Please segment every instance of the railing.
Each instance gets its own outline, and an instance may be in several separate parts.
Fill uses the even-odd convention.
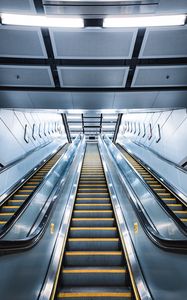
[[[163,211],[161,207],[154,205],[154,195],[150,194],[150,190],[146,190],[146,186],[142,183],[138,175],[139,175],[122,155],[115,145],[105,136],[100,139],[102,139],[104,148],[110,158],[114,161],[121,183],[128,193],[128,197],[141,224],[143,229],[148,237],[158,246],[166,250],[173,251],[179,251],[186,252],[187,248],[187,241],[185,233],[181,230],[180,226],[177,226],[176,222],[172,220],[170,216]],[[144,199],[147,201],[142,202],[139,196],[141,194],[143,197],[148,196]],[[140,193],[143,188],[144,192],[138,194],[138,189]],[[132,173],[134,177],[134,180],[132,180]],[[150,206],[152,206],[152,211],[150,207]],[[166,226],[161,226],[164,224]]]
[[[47,200],[46,200],[49,204],[46,211],[43,215],[37,226],[35,226],[35,230],[28,236],[22,239],[0,240],[0,249],[1,253],[8,252],[22,251],[28,249],[32,247],[40,240],[44,233],[47,226],[56,204],[60,196],[65,185],[68,172],[71,165],[75,159],[78,159],[76,155],[82,148],[85,142],[83,136],[78,136],[71,145],[66,152],[58,162],[58,164],[56,163],[48,175],[47,175],[43,184],[43,186],[50,176],[54,176],[56,170],[60,168],[61,175],[59,180],[55,184],[55,193],[53,193],[53,197],[50,197],[50,195],[46,195]],[[73,181],[72,184],[73,186]]]

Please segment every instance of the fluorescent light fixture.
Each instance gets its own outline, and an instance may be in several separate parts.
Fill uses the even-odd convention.
[[[49,16],[29,15],[23,15],[11,14],[1,13],[1,23],[7,25],[12,25],[29,26],[50,27],[55,27],[76,28],[80,28],[84,27],[84,23],[83,19],[79,18],[65,18]]]
[[[135,27],[164,26],[169,26],[184,25],[185,23],[186,15],[182,14],[184,15],[170,15],[154,16],[134,17],[118,17],[120,18],[113,17],[109,17],[105,18],[103,23],[103,27]]]

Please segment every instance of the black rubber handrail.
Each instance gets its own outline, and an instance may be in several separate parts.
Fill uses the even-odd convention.
[[[132,205],[140,223],[144,231],[151,241],[155,244],[162,249],[172,252],[176,252],[185,253],[187,252],[187,239],[175,240],[164,238],[160,235],[158,231],[153,227],[138,203],[139,200],[137,196],[135,195],[133,189],[132,192],[134,197],[136,197],[137,201],[134,201],[129,193],[127,189],[128,197]],[[122,173],[121,168],[118,167],[118,171],[120,175],[121,178],[125,177],[124,176],[123,171]],[[109,149],[111,156],[112,155],[110,150]],[[112,145],[117,148],[114,144]],[[106,137],[102,138],[105,139]]]
[[[60,189],[62,188],[61,183],[61,179],[60,179],[57,184],[57,189],[54,196],[51,201],[47,209],[45,214],[37,227],[33,233],[27,237],[23,239],[5,240],[0,240],[0,254],[6,254],[11,252],[12,253],[20,251],[24,251],[31,248],[38,243],[41,238],[45,232],[46,229],[51,216],[60,195],[59,194]],[[71,160],[72,162],[74,158],[72,155]]]
[[[187,227],[176,215],[165,203],[159,196],[145,181],[141,175],[137,172],[141,180],[146,188],[149,188],[155,199],[159,204],[168,216],[172,218],[176,224],[185,236],[187,236]],[[131,153],[129,153],[127,149],[123,146],[119,144],[118,143],[119,146],[122,150],[127,152],[130,156],[137,161],[157,180],[172,194],[180,201],[182,205],[186,206],[186,204],[184,204],[183,200],[179,198],[177,194],[171,188],[168,188],[167,183],[165,180],[163,184],[163,182],[159,180],[158,176],[149,166],[149,170],[142,160],[138,158],[134,155]]]

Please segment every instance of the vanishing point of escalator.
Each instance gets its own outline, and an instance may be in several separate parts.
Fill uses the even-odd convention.
[[[86,152],[84,159],[71,221],[65,248],[62,265],[57,287],[56,299],[61,299],[65,298],[74,299],[134,299],[131,287],[130,279],[115,218],[105,177],[98,149],[96,144],[87,144]]]
[[[15,193],[10,196],[0,208],[0,229],[3,229],[4,226],[14,215],[27,200],[30,195],[37,189],[39,185],[42,181],[44,177],[49,171],[57,161],[64,152],[67,146],[66,144],[64,147],[63,147],[37,171],[29,178],[27,182],[25,182]]]
[[[183,223],[183,224],[187,225],[187,207],[173,194],[158,180],[140,163],[126,151],[123,147],[119,146],[118,147],[122,153],[129,162],[143,178],[145,181],[154,192],[164,203],[169,209],[173,211],[173,212]]]

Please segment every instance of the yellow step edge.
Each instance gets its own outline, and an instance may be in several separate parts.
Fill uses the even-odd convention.
[[[7,223],[6,221],[0,221],[0,225],[3,225]]]
[[[97,193],[99,192],[95,193],[94,192],[92,193],[79,193],[79,192],[76,194],[81,195],[95,195],[100,194],[107,195],[110,193],[103,193],[101,192]]]
[[[79,298],[81,299],[89,297],[93,298],[98,297],[102,297],[106,298],[115,297],[117,298],[118,297],[130,298],[132,295],[132,293],[130,292],[75,292],[77,293],[71,292],[60,292],[57,296],[57,298]]]
[[[181,204],[167,204],[167,206],[174,206],[181,207],[179,206],[183,207],[182,206]]]
[[[72,231],[87,230],[104,230],[115,231],[118,229],[115,227],[71,227],[70,230]]]
[[[94,197],[96,198],[76,198],[77,201],[81,200],[85,200],[83,201],[88,200],[99,200],[97,201],[104,200],[110,200],[109,196],[108,198],[100,198]]]
[[[87,212],[94,213],[110,213],[114,211],[111,210],[75,210],[72,212],[77,213],[89,213]]]
[[[10,216],[14,215],[14,213],[0,213],[0,216]]]
[[[114,221],[114,218],[72,218],[72,221]]]
[[[103,190],[106,191],[109,189],[105,188],[102,187],[100,188],[95,188],[89,187],[91,188],[87,187],[89,188],[78,188],[78,191],[85,190],[100,190],[98,191],[102,190],[103,192]]]
[[[18,203],[19,202],[24,202],[24,200],[13,200],[9,199],[8,202]]]
[[[3,206],[4,209],[8,209],[15,208],[15,209],[21,207],[19,206],[14,206],[7,205]]]
[[[18,194],[20,192],[32,192],[34,190],[32,189],[25,189],[25,187],[22,189],[21,189],[15,193]]]
[[[101,242],[101,241],[104,242],[110,242],[110,241],[112,242],[117,241],[115,242],[119,241],[119,238],[68,238],[68,241],[71,242],[87,242],[85,241],[90,242],[98,242],[96,241]]]
[[[181,218],[179,219],[183,222],[187,222],[187,218]]]
[[[115,255],[116,256],[120,256],[122,255],[122,251],[66,251],[65,254],[67,256],[84,256],[91,255],[89,256],[96,255],[107,255],[111,256]]]
[[[86,206],[84,207],[91,206],[100,206],[98,207],[103,206],[111,206],[111,204],[92,204],[88,203],[90,204],[76,204],[74,205],[79,207],[80,206]]]
[[[30,195],[28,194],[17,194],[17,193],[13,196],[26,197]]]
[[[187,211],[173,211],[174,213],[187,214]]]
[[[69,273],[125,273],[127,272],[126,269],[85,269],[80,268],[80,269],[64,269],[63,268],[62,273],[66,274]]]

